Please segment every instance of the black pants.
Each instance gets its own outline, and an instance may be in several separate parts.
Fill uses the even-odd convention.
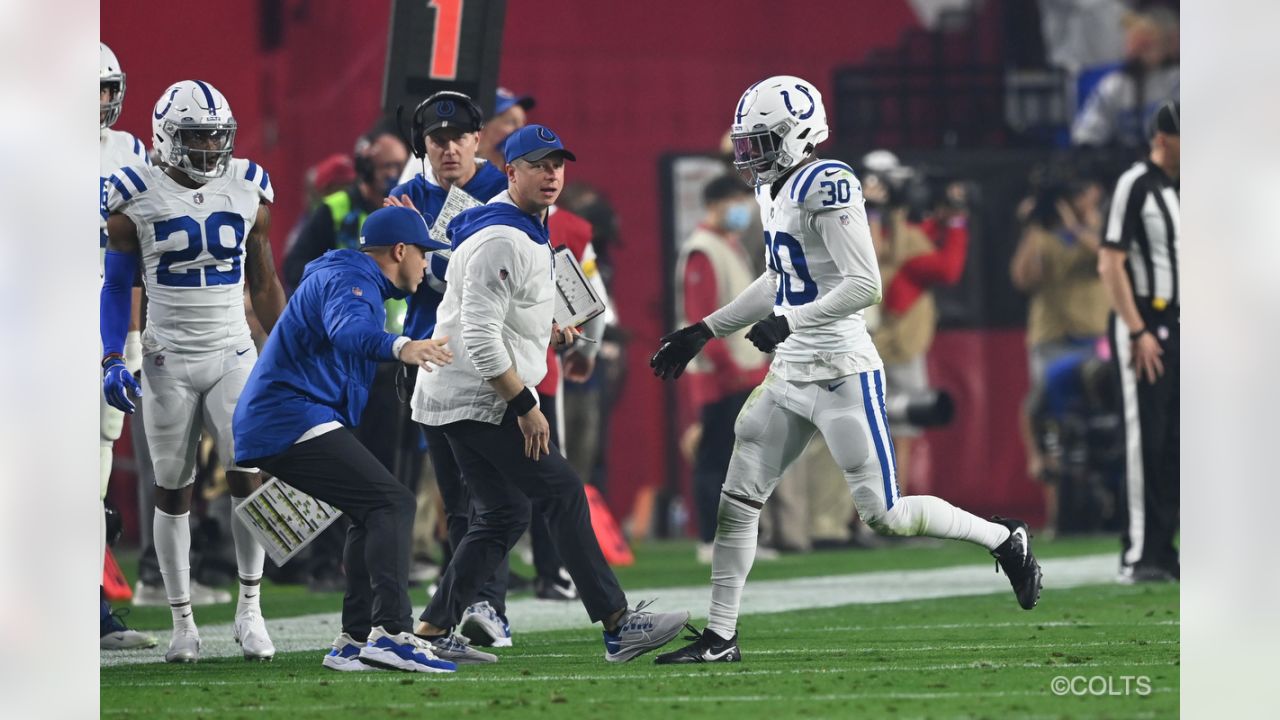
[[[1121,381],[1121,397],[1125,428],[1127,509],[1123,539],[1122,565],[1153,567],[1177,572],[1179,559],[1174,540],[1179,528],[1180,478],[1179,430],[1180,424],[1179,384],[1180,380],[1179,318],[1176,307],[1160,312],[1150,309],[1148,302],[1139,301],[1139,309],[1145,323],[1160,342],[1164,373],[1153,383],[1138,377],[1131,363],[1132,344],[1128,337],[1129,329],[1113,315],[1110,338]]]
[[[530,523],[532,500],[544,501],[547,520],[555,541],[592,621],[600,621],[626,606],[626,599],[613,573],[605,561],[594,534],[582,483],[554,444],[551,453],[535,461],[524,455],[524,440],[513,412],[508,411],[499,425],[475,421],[461,421],[441,426],[463,473],[474,504],[474,514],[434,597],[420,618],[442,629],[454,626],[477,593]]]
[[[412,605],[407,589],[412,531],[416,507],[414,495],[392,475],[348,429],[340,428],[291,447],[276,456],[247,462],[262,468],[286,483],[343,511],[351,521],[344,551],[347,585],[343,603],[342,629],[356,639],[366,638],[372,626],[381,626],[391,634],[412,631]]]
[[[443,430],[437,427],[422,425],[427,440],[429,457],[435,473],[445,511],[448,539],[441,574],[446,575],[449,568],[474,515],[471,495],[463,479],[461,470]],[[505,601],[509,582],[509,558],[505,554],[489,578],[482,584],[471,602],[488,601],[497,612],[504,617],[506,613]]]
[[[720,496],[734,447],[736,418],[751,391],[732,394],[703,406],[700,415],[702,433],[696,452],[693,471],[694,500],[696,505],[699,539],[705,543],[711,543],[715,537]]]
[[[536,575],[545,581],[557,580],[564,563],[557,550],[547,520],[547,514],[542,501],[534,499],[533,504],[533,511],[529,527],[530,541]],[[562,445],[558,427],[557,399],[555,395],[542,395],[539,400],[539,408],[548,421],[550,428],[550,443],[558,448]]]

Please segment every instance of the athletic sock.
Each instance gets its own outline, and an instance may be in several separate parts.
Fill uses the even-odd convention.
[[[895,509],[907,515],[906,527],[913,531],[907,534],[967,541],[994,550],[1009,537],[1010,531],[1004,526],[986,520],[960,509],[937,497],[920,495],[900,497],[895,504]]]
[[[191,539],[190,534],[189,511],[178,515],[171,515],[156,507],[153,523],[153,539],[167,597],[171,605],[189,603],[190,599],[190,551]]]
[[[233,496],[231,500],[232,510],[232,533],[234,542],[238,573],[241,580],[260,580],[263,574],[265,555],[265,550],[249,529],[239,518],[235,511],[247,498],[238,498]]]
[[[256,584],[248,585],[242,582],[239,584],[239,593],[237,603],[236,614],[239,615],[251,610],[261,615],[260,606],[260,602],[261,584]]]
[[[184,627],[195,627],[193,610],[189,602],[170,606],[173,623],[175,630]]]
[[[726,641],[735,635],[742,592],[756,552],[760,510],[722,494],[719,505],[717,533],[714,542],[711,577],[712,583],[711,602],[707,627]]]

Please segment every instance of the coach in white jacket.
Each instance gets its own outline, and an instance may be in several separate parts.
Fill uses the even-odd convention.
[[[627,661],[676,637],[688,618],[688,612],[660,613],[631,609],[595,538],[581,481],[549,440],[549,428],[532,389],[546,374],[546,346],[574,342],[576,331],[553,329],[554,267],[546,222],[547,211],[563,188],[565,161],[575,159],[553,131],[532,124],[510,135],[504,146],[509,187],[486,205],[460,213],[447,227],[453,250],[446,275],[447,289],[439,309],[435,337],[449,337],[454,362],[431,373],[420,372],[412,401],[414,420],[444,431],[475,503],[475,514],[416,630],[448,658],[467,662],[470,654],[448,633],[529,523],[532,497],[544,501],[549,526],[590,618],[603,624],[607,661]]]

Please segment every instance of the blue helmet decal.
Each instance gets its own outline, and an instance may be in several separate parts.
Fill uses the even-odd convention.
[[[174,87],[171,93],[170,92],[168,102],[163,109],[159,110],[154,113],[154,118],[158,120],[163,118],[172,105],[173,101],[180,89],[179,87]]]
[[[816,108],[816,104],[812,96],[805,87],[797,84],[795,88],[801,92],[810,102],[810,106],[804,113],[798,113],[793,107],[790,101],[789,95],[786,90],[781,91],[784,102],[788,110],[791,114],[799,119],[804,120],[812,116]]]

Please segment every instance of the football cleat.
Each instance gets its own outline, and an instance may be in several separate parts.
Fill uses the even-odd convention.
[[[193,663],[198,661],[201,647],[201,641],[195,624],[191,624],[179,627],[175,627],[164,660],[169,663]]]
[[[505,647],[512,647],[512,635],[509,623],[485,600],[472,605],[463,613],[458,632],[476,646]]]
[[[360,651],[359,658],[361,662],[372,667],[409,672],[440,673],[456,671],[456,664],[436,656],[430,643],[408,632],[391,635],[380,626],[373,628],[367,643]]]
[[[423,636],[416,636],[430,644],[437,657],[458,664],[479,664],[494,663],[498,661],[498,656],[471,648],[468,640],[452,633],[440,636],[428,638]]]
[[[146,648],[157,646],[157,640],[154,636],[134,630],[128,628],[123,619],[129,609],[123,609],[111,611],[106,602],[102,601],[101,606],[100,629],[100,650],[120,650]]]
[[[1010,581],[1017,600],[1023,609],[1029,610],[1035,607],[1040,596],[1042,577],[1041,569],[1033,554],[1030,544],[1030,534],[1026,523],[1018,520],[993,517],[992,521],[1009,529],[1011,534],[1008,539],[991,552],[997,563],[997,571],[1003,570]]]
[[[360,659],[361,648],[365,645],[356,641],[348,634],[344,632],[333,642],[331,651],[322,659],[322,666],[328,669],[341,672],[351,672],[372,671],[379,668],[364,664]]]
[[[731,639],[725,640],[709,628],[699,633],[693,626],[685,626],[692,634],[685,639],[693,641],[688,645],[678,650],[660,655],[655,660],[655,664],[685,664],[719,662],[741,662],[741,653],[738,643],[738,636],[736,632]]]
[[[605,659],[610,662],[626,662],[644,653],[664,645],[676,636],[689,620],[690,614],[686,611],[662,613],[657,613],[645,610],[653,601],[639,602],[634,609],[625,612],[614,632],[604,631],[603,636],[606,650]]]
[[[266,629],[264,618],[256,609],[250,609],[236,614],[233,632],[233,639],[241,646],[245,660],[256,660],[269,661],[274,657],[275,649]]]
[[[1118,583],[1127,585],[1134,584],[1177,582],[1177,577],[1169,570],[1159,567],[1147,565],[1129,566],[1123,566],[1117,578]]]

